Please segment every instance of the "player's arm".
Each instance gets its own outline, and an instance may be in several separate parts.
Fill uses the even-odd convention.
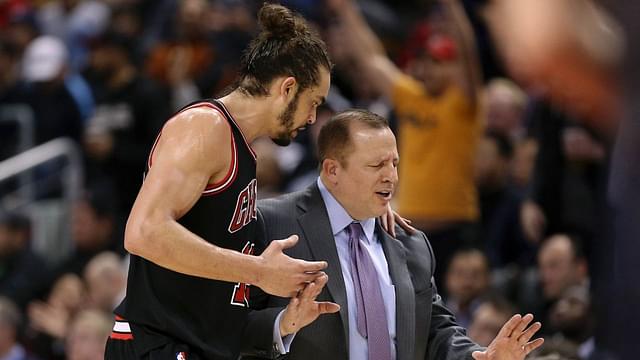
[[[482,85],[481,72],[479,66],[479,62],[475,40],[472,28],[468,18],[459,0],[441,0],[442,5],[448,19],[452,35],[459,50],[458,63],[459,69],[457,79],[457,84],[462,88],[471,104],[475,107],[477,103]]]
[[[180,114],[168,122],[164,129],[153,154],[152,165],[135,202],[128,220],[125,233],[125,248],[130,252],[171,270],[189,275],[232,282],[242,282],[260,286],[267,292],[282,296],[290,296],[303,288],[306,282],[314,280],[318,272],[327,265],[323,262],[311,263],[289,258],[281,250],[292,245],[298,240],[295,236],[283,241],[275,241],[259,256],[247,255],[213,245],[191,232],[176,221],[186,213],[196,203],[207,184],[223,178],[231,163],[231,131],[227,121],[216,113],[203,109],[191,109]]]
[[[402,74],[401,70],[389,59],[382,44],[379,39],[371,29],[357,7],[353,0],[327,0],[327,3],[335,14],[339,23],[342,28],[341,35],[345,37],[345,51],[355,60],[359,68],[363,70],[367,81],[381,94],[391,99],[394,84],[399,79]]]

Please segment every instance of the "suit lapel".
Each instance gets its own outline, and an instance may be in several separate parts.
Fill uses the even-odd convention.
[[[413,352],[415,340],[415,297],[414,290],[408,270],[403,246],[399,241],[391,237],[377,224],[376,229],[378,235],[382,242],[383,248],[388,265],[391,279],[395,287],[396,299],[396,336],[397,360],[406,360],[413,359]]]
[[[325,271],[329,278],[328,282],[326,286],[334,302],[340,305],[341,309],[339,313],[342,321],[348,348],[349,335],[348,308],[346,296],[346,292],[339,258],[326,209],[317,185],[312,185],[308,191],[308,195],[303,198],[298,206],[305,212],[297,219],[303,231],[314,260],[324,260],[328,262],[328,266]]]

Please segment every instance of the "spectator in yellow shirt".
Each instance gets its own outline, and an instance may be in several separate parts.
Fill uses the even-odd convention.
[[[391,100],[399,121],[398,131],[400,151],[399,178],[401,179],[396,200],[399,212],[414,221],[415,225],[429,236],[439,265],[445,268],[449,258],[456,249],[476,242],[475,224],[479,217],[477,193],[474,183],[473,172],[476,147],[482,133],[479,98],[480,73],[470,24],[458,0],[441,0],[439,5],[443,16],[442,26],[431,26],[430,34],[421,46],[414,59],[409,62],[406,73],[400,70],[387,56],[379,40],[369,27],[352,0],[330,0],[329,4],[337,16],[344,38],[344,49],[362,72],[362,76],[378,91]]]

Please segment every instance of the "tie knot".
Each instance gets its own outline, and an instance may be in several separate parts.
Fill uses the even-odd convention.
[[[358,222],[353,222],[347,227],[350,237],[351,237],[355,239],[360,239],[362,235],[363,231],[361,224]]]

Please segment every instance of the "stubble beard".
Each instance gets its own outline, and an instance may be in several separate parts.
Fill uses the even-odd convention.
[[[285,110],[279,115],[280,122],[282,126],[285,130],[281,132],[274,138],[271,140],[276,144],[280,146],[286,146],[290,144],[292,140],[292,135],[294,119],[293,118],[298,106],[299,94],[299,90],[294,96],[292,100],[287,106]]]

